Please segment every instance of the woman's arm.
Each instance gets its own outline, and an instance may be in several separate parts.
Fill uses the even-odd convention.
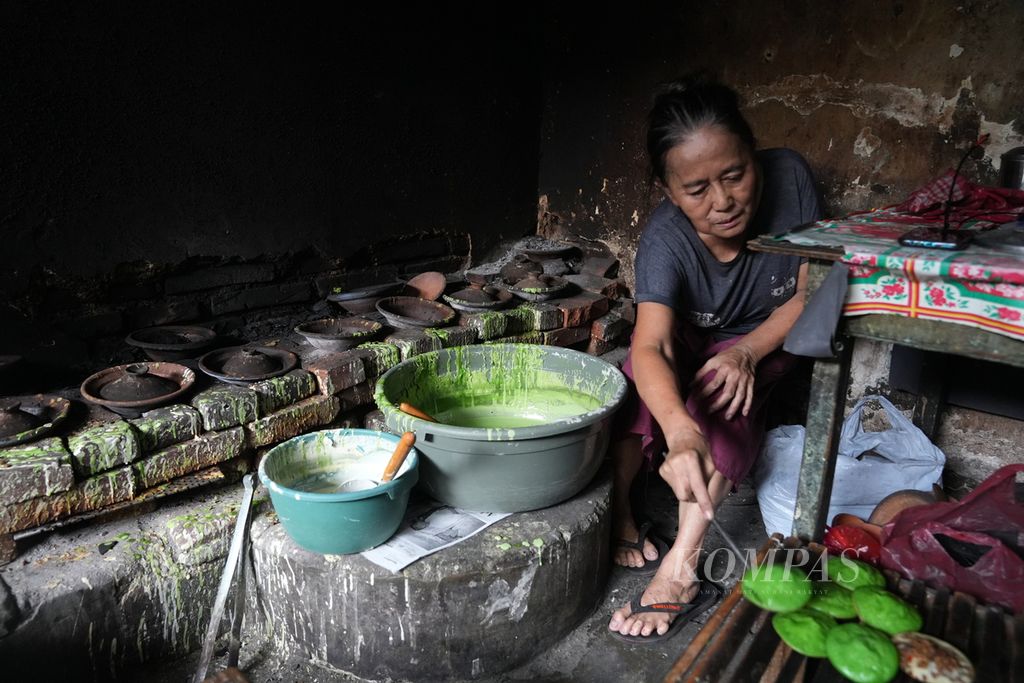
[[[630,352],[634,378],[640,396],[665,435],[668,452],[661,474],[671,486],[679,500],[695,500],[709,520],[713,513],[713,507],[707,489],[707,481],[713,468],[709,446],[697,423],[687,411],[678,378],[674,347],[675,314],[672,308],[655,302],[643,302],[638,305],[637,320]]]
[[[744,416],[748,415],[752,402],[756,368],[761,359],[779,348],[803,309],[808,277],[808,264],[804,263],[799,266],[796,290],[791,298],[772,312],[769,317],[735,344],[709,360],[694,377],[694,386],[698,386],[706,375],[714,369],[716,375],[700,390],[700,396],[705,399],[721,388],[720,395],[709,409],[713,412],[728,406],[725,417],[731,420],[739,410]]]

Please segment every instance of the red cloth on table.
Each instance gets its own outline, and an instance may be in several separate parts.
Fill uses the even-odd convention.
[[[982,218],[987,221],[998,222],[1013,221],[1024,209],[1024,191],[1005,188],[978,185],[970,182],[962,176],[957,176],[952,196],[952,207],[950,215],[950,226],[955,229],[962,223],[973,218]],[[950,168],[945,174],[912,192],[903,202],[887,208],[903,213],[912,214],[916,223],[922,218],[941,223],[945,213],[945,204],[949,197],[954,171]]]

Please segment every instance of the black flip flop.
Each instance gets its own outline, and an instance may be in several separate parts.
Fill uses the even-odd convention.
[[[649,539],[658,552],[658,557],[654,560],[648,560],[644,557],[645,563],[641,567],[635,567],[620,565],[615,565],[632,574],[644,576],[649,576],[655,574],[669,548],[669,544],[651,531],[652,523],[646,520],[638,529],[639,535],[637,541],[633,542],[622,539],[617,540],[617,547],[620,547],[637,550],[643,555],[644,540]]]
[[[656,603],[648,605],[640,605],[641,593],[634,597],[630,603],[631,614],[650,613],[655,612],[675,614],[668,631],[663,634],[653,633],[647,636],[637,635],[623,635],[614,631],[610,631],[612,636],[625,642],[636,644],[647,644],[667,640],[681,630],[683,626],[718,602],[722,594],[721,589],[715,584],[709,581],[701,581],[699,591],[689,603],[670,602]]]

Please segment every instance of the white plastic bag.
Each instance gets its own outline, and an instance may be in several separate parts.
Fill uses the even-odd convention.
[[[931,491],[933,484],[940,483],[946,456],[919,429],[885,398],[880,396],[866,396],[859,401],[843,423],[828,516],[828,521],[843,511],[866,519],[885,496],[900,489]],[[792,529],[795,501],[805,434],[804,426],[786,425],[770,430],[766,435],[760,456],[754,470],[754,481],[759,505],[767,532],[789,535]],[[892,428],[877,432],[865,432],[861,424],[864,405],[875,400],[885,411]]]

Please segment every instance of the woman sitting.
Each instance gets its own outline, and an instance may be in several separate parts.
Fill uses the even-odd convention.
[[[697,578],[697,564],[704,537],[716,507],[751,468],[763,439],[766,403],[772,387],[796,362],[779,347],[803,308],[808,265],[798,257],[750,252],[745,242],[762,233],[779,233],[821,217],[811,169],[800,155],[787,149],[756,150],[753,132],[739,110],[737,93],[700,75],[672,82],[658,95],[648,118],[647,147],[654,179],[666,196],[644,228],[635,260],[637,319],[625,372],[631,381],[631,397],[619,413],[612,451],[615,467],[613,513],[617,564],[653,576],[645,591],[613,614],[608,628],[626,640],[655,641],[676,633],[685,621],[705,610],[718,596],[718,588]],[[678,534],[671,548],[633,517],[629,490],[644,462],[665,453],[659,472],[678,498]]]

